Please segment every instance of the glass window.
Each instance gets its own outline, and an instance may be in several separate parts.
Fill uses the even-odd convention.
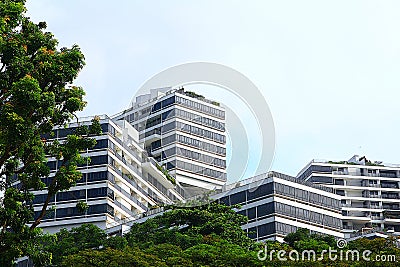
[[[241,191],[243,192],[239,192],[231,195],[230,197],[231,205],[233,205],[245,202],[246,200],[246,198],[245,191]]]
[[[259,238],[262,237],[275,233],[275,223],[269,223],[267,224],[261,225],[257,227],[258,232],[258,236]]]
[[[88,198],[105,197],[107,194],[107,188],[105,187],[103,188],[99,188],[89,189],[87,190],[87,194]]]

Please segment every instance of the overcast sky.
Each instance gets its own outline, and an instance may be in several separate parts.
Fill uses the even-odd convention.
[[[400,119],[400,33],[400,1],[182,1],[129,1],[27,0],[28,15],[36,22],[46,21],[62,47],[77,44],[82,48],[87,64],[76,82],[86,90],[88,106],[82,115],[107,114],[112,115],[127,107],[135,92],[147,79],[166,68],[186,62],[205,61],[219,63],[233,68],[245,75],[256,84],[265,97],[274,118],[276,133],[276,150],[272,170],[294,175],[313,158],[322,159],[347,160],[354,154],[363,154],[371,159],[400,164]]]

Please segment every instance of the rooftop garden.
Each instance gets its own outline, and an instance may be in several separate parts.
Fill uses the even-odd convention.
[[[191,91],[186,91],[184,92],[185,94],[186,95],[193,98],[201,99],[205,99],[205,98],[204,96]]]
[[[158,169],[162,172],[167,179],[168,180],[173,184],[176,185],[176,179],[168,173],[169,172],[157,163],[156,165]]]
[[[351,162],[343,161],[328,161],[328,163],[333,164],[338,164],[355,165],[363,165],[360,163]],[[384,166],[384,165],[379,163],[368,161],[364,164],[367,166]]]
[[[187,96],[201,100],[208,103],[212,104],[216,106],[220,106],[220,103],[216,101],[211,101],[207,99],[202,95],[196,93],[192,91],[183,91],[183,93]]]

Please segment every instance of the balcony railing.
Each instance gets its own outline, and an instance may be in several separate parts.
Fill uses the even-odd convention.
[[[149,209],[142,203],[135,198],[129,193],[127,192],[119,186],[117,184],[113,184],[114,187],[125,196],[130,200],[134,202],[134,203],[138,205],[145,210]]]
[[[379,177],[379,174],[375,173],[363,173],[360,175],[364,176],[373,177]]]
[[[347,175],[350,174],[346,171],[332,171],[332,174],[335,175]]]
[[[140,158],[135,151],[134,151],[126,144],[121,140],[119,138],[115,137],[114,140],[116,140],[118,144],[119,144],[123,147],[140,162],[141,162],[141,159]]]
[[[123,205],[117,200],[114,200],[114,204],[118,207],[120,208],[126,212],[131,216],[132,215],[132,211],[131,210],[127,208]]]
[[[381,195],[381,198],[384,199],[400,199],[399,195]]]
[[[382,206],[378,205],[364,205],[363,208],[374,209],[382,209]]]
[[[380,184],[375,184],[365,183],[361,186],[368,187],[372,187],[379,188],[380,186]]]
[[[392,210],[400,210],[400,207],[398,206],[388,206],[384,205],[383,208],[383,209]]]
[[[362,197],[367,198],[381,198],[381,196],[379,195],[373,195],[363,194]]]
[[[371,220],[382,220],[385,218],[382,216],[370,216]]]
[[[395,173],[380,173],[380,177],[395,178],[397,178],[397,174]]]
[[[399,188],[398,184],[389,184],[381,183],[381,187],[384,188],[391,188],[398,189]]]

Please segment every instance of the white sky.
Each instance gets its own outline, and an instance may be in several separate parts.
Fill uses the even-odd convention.
[[[209,61],[229,66],[244,74],[256,84],[265,96],[274,117],[277,141],[275,159],[271,169],[294,175],[312,158],[340,160],[347,160],[354,154],[365,154],[371,159],[400,164],[399,118],[400,110],[400,37],[399,33],[400,17],[400,1],[200,1],[129,1],[27,0],[28,15],[36,22],[45,21],[62,46],[80,45],[85,55],[87,64],[76,82],[86,90],[88,106],[82,115],[107,114],[112,115],[127,107],[132,97],[144,81],[164,69],[182,63],[196,61]]]

